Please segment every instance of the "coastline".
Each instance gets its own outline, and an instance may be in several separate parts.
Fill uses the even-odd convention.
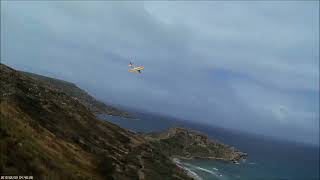
[[[226,159],[222,158],[212,157],[186,157],[176,156],[172,156],[171,159],[174,164],[175,164],[182,170],[190,177],[196,180],[203,180],[197,173],[188,168],[183,165],[182,164],[180,160],[184,160],[199,159],[215,160],[228,162],[230,163],[239,164],[239,162],[235,160]],[[208,171],[201,168],[198,168],[204,171],[208,172]],[[213,174],[217,176],[219,175],[215,174]],[[222,176],[221,174],[218,176]],[[244,159],[246,158],[241,158]],[[210,171],[209,173],[211,173]]]
[[[198,180],[205,180],[199,176],[196,172],[190,169],[181,163],[180,159],[178,158],[172,158],[173,163],[175,163],[180,169],[186,173],[186,175],[193,179]],[[194,166],[192,167],[198,170],[203,171],[212,175],[218,179],[220,179],[221,176],[223,176],[223,174],[216,172],[214,172],[211,170],[197,166]],[[213,168],[216,170],[219,170],[215,168]],[[192,166],[191,164],[190,166]]]
[[[238,160],[233,159],[229,159],[214,157],[196,157],[198,156],[190,157],[174,156],[171,157],[174,159],[179,159],[177,160],[182,159],[186,160],[199,159],[214,160],[218,160],[222,161],[236,163],[240,161]],[[245,159],[247,158],[242,158],[239,160]]]
[[[180,160],[177,158],[172,158],[172,162],[175,164],[181,169],[190,177],[196,180],[204,180],[194,172],[188,168],[181,165]]]

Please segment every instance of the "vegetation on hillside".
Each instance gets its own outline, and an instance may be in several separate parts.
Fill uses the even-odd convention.
[[[158,133],[150,133],[142,135],[145,138],[152,142],[154,146],[161,150],[165,154],[171,157],[190,158],[219,159],[229,161],[238,161],[244,158],[246,158],[247,154],[241,152],[230,146],[221,143],[217,141],[208,139],[208,137],[198,132],[182,128],[172,128],[167,131]]]
[[[95,115],[78,100],[57,88],[51,87],[45,83],[41,83],[35,79],[1,64],[0,83],[1,83],[0,124],[0,175],[32,175],[37,179],[118,179],[122,180],[141,179],[188,179],[184,172],[172,163],[170,159],[143,138],[139,137],[132,133],[113,124],[96,119]]]
[[[38,83],[42,83],[50,87],[58,89],[63,92],[77,100],[78,100],[91,111],[96,114],[104,113],[107,114],[116,116],[120,116],[128,118],[132,118],[131,117],[127,112],[106,104],[102,102],[97,100],[86,92],[78,87],[74,84],[66,81],[61,80],[48,77],[27,72],[21,72],[24,74],[36,80]]]

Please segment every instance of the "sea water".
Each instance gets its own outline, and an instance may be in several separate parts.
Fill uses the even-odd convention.
[[[184,121],[180,121],[172,118],[168,118],[161,116],[140,113],[135,115],[139,118],[135,120],[113,116],[103,115],[99,115],[99,118],[106,120],[128,129],[139,132],[162,131],[171,127],[182,127],[194,129],[202,132],[206,134],[210,137],[235,147],[241,151],[248,153],[248,158],[238,164],[216,160],[205,160],[201,159],[185,160],[180,160],[180,164],[194,173],[201,179],[206,180],[231,180],[235,179],[244,180],[319,180],[319,146],[315,146],[277,140],[261,136],[255,135],[214,127],[210,127]]]

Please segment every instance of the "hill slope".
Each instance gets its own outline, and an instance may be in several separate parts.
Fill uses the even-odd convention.
[[[152,179],[156,180],[171,179],[189,179],[182,170],[177,167],[168,157],[143,138],[139,137],[132,133],[113,124],[96,119],[95,115],[78,100],[64,92],[45,83],[40,82],[34,78],[1,64],[0,69],[1,96],[0,111],[0,175],[33,175],[35,179],[118,179],[123,180],[130,179]]]
[[[171,157],[190,158],[198,158],[215,159],[219,159],[229,161],[238,161],[244,158],[248,155],[239,151],[234,148],[216,141],[208,139],[206,136],[198,132],[182,128],[172,128],[167,131],[158,133],[149,133],[142,136],[154,144],[153,145],[159,149],[165,154]]]
[[[44,76],[39,75],[32,73],[27,72],[23,72],[19,71],[23,74],[32,78],[40,83],[44,83],[46,85],[50,87],[55,88],[78,100],[84,105],[91,111],[97,114],[101,113],[105,113],[110,115],[126,117],[130,117],[128,113],[126,112],[105,104],[97,100],[86,92],[75,85],[75,84],[65,81]]]

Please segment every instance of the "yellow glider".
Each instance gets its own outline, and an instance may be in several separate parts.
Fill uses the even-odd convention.
[[[144,70],[144,66],[138,66],[136,67],[130,62],[128,66],[129,66],[134,68],[127,70],[130,72],[137,73],[141,73],[142,70]]]

